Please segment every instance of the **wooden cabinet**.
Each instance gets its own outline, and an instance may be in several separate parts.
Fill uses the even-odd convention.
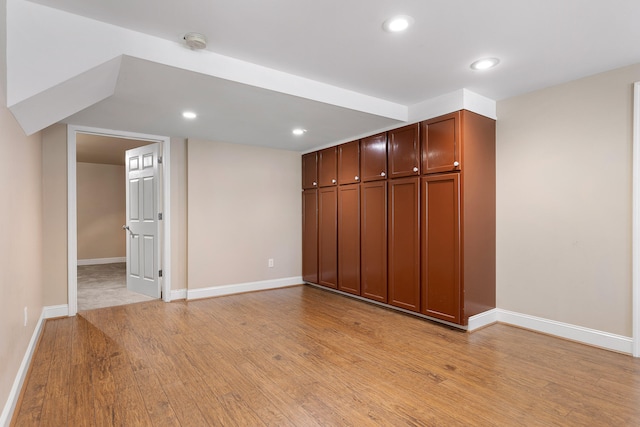
[[[388,179],[410,176],[415,176],[420,174],[420,153],[419,124],[415,124],[396,129],[388,132]]]
[[[456,112],[422,122],[421,126],[422,154],[422,173],[426,174],[455,171],[461,169],[461,149],[460,144],[461,122],[461,112]]]
[[[361,227],[360,253],[361,263],[361,296],[380,302],[387,302],[387,181],[374,181],[361,184],[361,219],[360,223]]]
[[[410,178],[402,178],[388,181],[389,190],[388,205],[388,279],[389,304],[409,310],[420,311],[420,241],[419,218],[419,177]]]
[[[460,281],[460,184],[459,173],[448,173],[431,175],[421,178],[422,222],[422,266],[423,270],[422,283],[422,312],[427,315],[458,324],[461,320]]]
[[[421,313],[435,319],[466,326],[472,316],[495,308],[495,120],[464,110],[303,156],[303,279],[307,281],[354,294],[391,306]]]
[[[302,189],[312,189],[318,187],[317,156],[317,152],[312,152],[314,153],[309,153],[302,156]]]
[[[332,147],[325,149],[318,152],[318,182],[320,187],[334,186],[337,185],[337,147]]]
[[[457,113],[432,120],[439,125],[446,122],[458,132],[455,141],[460,162],[460,171],[449,173],[428,175],[422,178],[422,277],[423,313],[432,317],[467,326],[470,317],[496,307],[495,282],[495,121],[465,110]],[[452,141],[452,132],[440,133],[450,135],[442,140]]]
[[[302,276],[304,281],[318,284],[318,190],[315,189],[303,190],[302,203],[302,225],[303,229],[302,234]]]
[[[387,171],[387,133],[380,134],[365,138],[360,140],[360,157],[361,181],[364,182],[386,179]]]
[[[355,184],[340,186],[338,189],[338,289],[345,292],[360,295],[360,186]]]
[[[337,289],[337,187],[323,187],[318,190],[318,202],[319,206],[318,213],[319,221],[318,244],[318,256],[319,278],[318,283],[331,288]]]
[[[351,184],[360,182],[359,159],[360,154],[359,147],[359,141],[353,141],[338,146],[338,182],[340,185]]]

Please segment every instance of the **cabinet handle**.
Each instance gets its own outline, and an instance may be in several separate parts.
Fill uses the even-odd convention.
[[[317,182],[314,181],[313,184],[313,186],[317,186]]]
[[[459,166],[459,162],[458,161],[454,161],[453,165],[454,167],[458,167]]]
[[[418,167],[414,167],[413,170],[413,172],[418,172],[419,168],[418,170]]]
[[[385,172],[381,172],[380,175],[381,176],[383,177],[387,175],[386,174]]]
[[[356,175],[354,179],[356,180],[354,181],[357,181],[359,180],[359,177],[357,176]]]
[[[332,179],[332,183],[335,184],[337,182],[336,179]]]

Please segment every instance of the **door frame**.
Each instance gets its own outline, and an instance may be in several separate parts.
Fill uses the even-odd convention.
[[[640,81],[634,84],[633,109],[633,129],[632,192],[632,313],[633,347],[632,352],[634,357],[640,357]]]
[[[160,144],[160,150],[163,160],[161,171],[161,189],[159,190],[161,202],[160,210],[163,214],[162,224],[159,228],[160,238],[158,257],[158,264],[163,273],[161,280],[162,301],[171,302],[171,268],[170,177],[170,137],[82,126],[68,125],[67,130],[67,247],[68,264],[67,268],[68,284],[68,316],[75,316],[77,312],[77,197],[76,188],[77,184],[76,167],[76,140],[77,134],[89,134],[131,139]]]

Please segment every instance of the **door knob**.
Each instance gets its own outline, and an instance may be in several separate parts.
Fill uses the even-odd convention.
[[[335,184],[337,182],[336,179],[332,179],[332,183]]]
[[[418,172],[419,168],[418,170],[418,167],[414,167],[413,170],[413,172]]]
[[[385,175],[386,177],[386,173],[385,172],[381,172],[380,176],[384,177]]]
[[[459,166],[459,162],[458,161],[454,161],[453,166],[455,167]]]
[[[317,186],[317,182],[314,181],[312,184],[313,186]]]
[[[122,229],[127,231],[132,235],[130,236],[135,237],[134,233],[133,233],[128,225],[124,225],[123,224]]]
[[[354,179],[356,180],[354,181],[357,181],[359,180],[359,177],[357,176],[356,175]]]

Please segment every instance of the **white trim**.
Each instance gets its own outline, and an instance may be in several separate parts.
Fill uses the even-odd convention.
[[[632,314],[633,346],[632,353],[634,357],[640,357],[640,82],[635,82],[634,86],[633,131],[632,196]]]
[[[191,300],[205,298],[242,293],[256,291],[274,289],[302,284],[302,277],[299,276],[293,277],[269,280],[235,284],[218,286],[196,289],[187,289],[187,300]]]
[[[632,353],[633,342],[632,338],[561,322],[551,320],[505,310],[501,309],[497,309],[498,319],[499,322],[571,340],[594,346],[628,354]]]
[[[492,309],[467,318],[468,322],[467,331],[470,332],[498,322],[498,309]]]
[[[126,257],[115,257],[111,258],[107,258],[85,259],[77,259],[77,266],[96,265],[108,264],[115,263],[121,263],[126,262]]]
[[[170,296],[171,296],[171,300],[182,300],[187,299],[187,289],[180,289],[176,290],[172,290]]]
[[[68,204],[67,208],[68,252],[68,315],[73,316],[77,314],[77,232],[76,165],[76,134],[80,133],[119,137],[160,143],[162,148],[163,162],[162,184],[163,188],[163,212],[164,216],[162,231],[163,253],[164,259],[159,260],[160,267],[163,271],[162,283],[163,301],[171,301],[171,278],[170,274],[171,256],[170,248],[171,244],[170,215],[170,138],[162,136],[73,125],[68,125],[67,132],[67,196]]]
[[[45,306],[43,309],[43,315],[44,319],[49,319],[63,317],[68,317],[69,309],[67,303],[62,305],[50,306]]]
[[[44,324],[46,307],[44,307],[36,325],[20,366],[18,370],[13,384],[11,388],[6,402],[0,418],[0,426],[4,427],[8,427],[10,423],[14,413],[20,394],[23,385],[39,338]]]

